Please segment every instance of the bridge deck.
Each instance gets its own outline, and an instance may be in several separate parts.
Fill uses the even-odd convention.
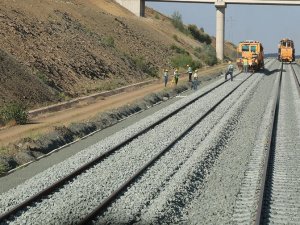
[[[147,0],[145,1],[160,2],[172,2],[191,3],[209,3],[213,4],[217,3],[234,4],[245,4],[268,5],[300,5],[300,0],[226,0],[222,1],[208,0]]]

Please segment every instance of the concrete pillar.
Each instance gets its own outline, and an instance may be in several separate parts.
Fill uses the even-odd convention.
[[[223,60],[224,58],[224,45],[225,27],[225,10],[226,6],[225,2],[221,1],[217,1],[215,2],[216,12],[216,55],[219,60]]]
[[[123,6],[123,7],[127,9],[133,13],[137,16],[140,17],[144,17],[145,15],[145,0],[116,0],[116,2]]]
[[[145,6],[146,8],[145,4],[145,0],[140,0],[140,15],[138,16],[143,17],[145,17]]]

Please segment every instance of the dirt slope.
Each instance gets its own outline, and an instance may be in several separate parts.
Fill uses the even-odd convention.
[[[146,10],[146,18],[138,18],[111,0],[13,0],[0,0],[0,49],[13,57],[10,59],[16,63],[10,65],[15,72],[22,65],[30,79],[19,79],[18,86],[25,87],[31,86],[29,91],[19,95],[15,95],[13,85],[5,86],[0,82],[0,89],[6,92],[1,99],[0,106],[5,102],[25,99],[29,99],[30,106],[35,105],[36,107],[73,97],[81,96],[90,93],[115,88],[115,87],[148,79],[163,68],[170,65],[170,59],[175,53],[170,48],[171,44],[175,44],[193,53],[193,49],[202,44],[181,33],[174,28],[168,18],[160,14],[160,19],[153,18],[157,13],[150,9]],[[46,91],[37,98],[31,96],[31,93],[38,93],[41,89]],[[6,73],[6,77],[13,77],[15,73],[11,73],[8,68],[1,72]],[[174,40],[174,33],[179,37],[179,43]]]
[[[76,96],[93,90],[104,89],[108,82],[114,81],[112,85],[123,84],[146,78],[146,74],[133,67],[133,61],[137,58],[144,57],[148,64],[166,64],[166,55],[170,53],[169,44],[157,35],[153,35],[152,29],[145,28],[143,22],[133,17],[129,18],[116,17],[97,7],[88,1],[56,1],[46,0],[42,1],[32,0],[25,1],[19,0],[14,1],[4,0],[0,2],[1,14],[0,36],[2,40],[0,48],[11,54],[20,62],[29,68],[47,84],[55,90],[66,93],[71,96]],[[99,0],[105,5],[115,5],[115,3]]]
[[[18,62],[11,56],[1,50],[0,51],[0,81],[1,85],[0,98],[0,105],[8,102],[5,101],[12,100],[21,100],[30,106],[35,106],[31,103],[38,102],[44,102],[51,101],[55,100],[55,95],[53,91],[49,87],[43,83],[36,77],[31,75],[29,71],[22,65]]]

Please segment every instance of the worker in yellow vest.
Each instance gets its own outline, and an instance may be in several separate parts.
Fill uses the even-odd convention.
[[[249,67],[248,63],[248,59],[247,58],[243,58],[243,72],[247,74],[248,72],[248,65]]]
[[[165,69],[163,75],[165,88],[167,86],[168,78],[168,71],[169,70]]]

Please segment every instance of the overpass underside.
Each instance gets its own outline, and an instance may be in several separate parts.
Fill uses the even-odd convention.
[[[259,5],[300,5],[300,1],[298,0],[224,0],[220,1],[216,0],[148,0],[146,1],[159,2],[171,2],[190,3],[209,3],[214,4],[218,2],[221,2],[225,4],[244,4],[248,5],[252,4]],[[123,1],[129,1],[127,0],[120,0]]]
[[[168,2],[191,3],[207,3],[214,4],[216,8],[216,54],[218,59],[223,60],[224,58],[224,47],[225,25],[225,9],[228,4],[234,4],[257,5],[286,5],[295,6],[300,5],[300,0],[148,0],[146,1],[159,2]],[[145,0],[117,0],[115,1],[138,16],[145,16]]]

